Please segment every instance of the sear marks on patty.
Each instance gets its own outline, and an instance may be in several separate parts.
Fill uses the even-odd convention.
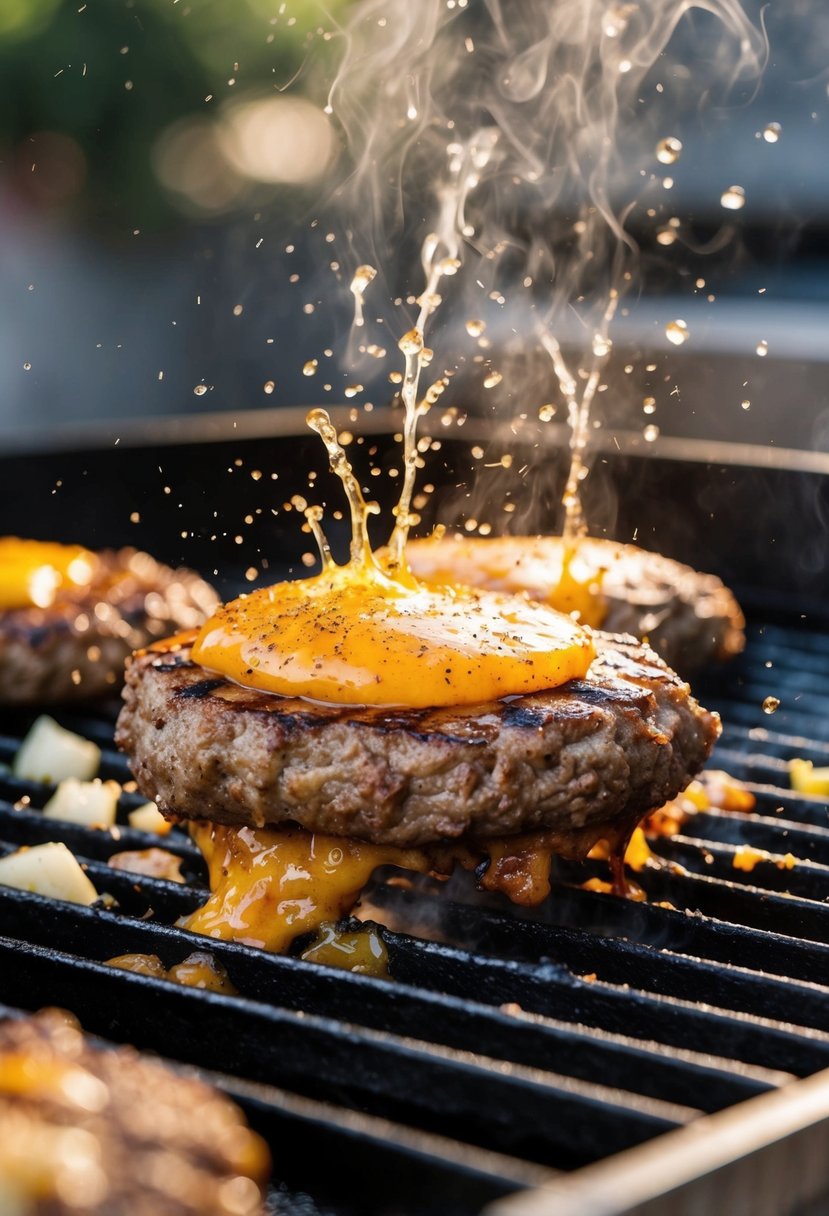
[[[735,597],[717,576],[703,573],[670,558],[634,546],[588,536],[578,542],[577,555],[582,573],[596,576],[606,612],[600,627],[609,633],[626,633],[646,641],[671,666],[686,676],[713,661],[725,660],[743,651],[745,619]],[[505,537],[482,540],[464,537],[411,542],[406,553],[414,575],[426,577],[434,568],[451,570],[458,582],[506,592],[526,591],[532,598],[547,602],[561,575],[565,546],[561,537]]]
[[[241,1114],[229,1100],[198,1080],[177,1073],[129,1048],[107,1050],[90,1046],[69,1016],[52,1009],[30,1018],[0,1021],[0,1211],[31,1216],[224,1216],[262,1216],[262,1189],[270,1169],[266,1145],[246,1127]]]
[[[549,691],[475,706],[435,709],[334,706],[247,690],[205,671],[190,660],[187,647],[170,654],[147,652],[130,660],[115,741],[128,755],[139,789],[168,816],[258,827],[294,822],[309,830],[402,847],[418,846],[469,835],[484,838],[545,829],[590,842],[573,851],[585,853],[604,828],[618,838],[649,811],[675,796],[702,767],[720,731],[719,718],[698,706],[686,685],[647,647],[631,638],[596,633],[597,656],[585,678]]]
[[[64,593],[47,609],[33,606],[0,611],[0,704],[25,705],[89,699],[121,687],[125,659],[135,649],[177,631],[198,627],[211,613],[219,600],[211,587],[192,571],[164,566],[145,553],[131,549],[99,552],[94,580],[80,591]]]

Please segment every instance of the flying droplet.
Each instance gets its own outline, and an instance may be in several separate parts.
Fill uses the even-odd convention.
[[[652,443],[657,439],[660,433],[660,430],[658,426],[654,424],[648,424],[643,431],[643,437],[646,442]]]
[[[676,163],[681,154],[683,146],[681,141],[677,138],[673,137],[667,137],[659,141],[656,147],[656,157],[659,162],[663,164],[668,165]]]
[[[782,127],[780,123],[776,122],[772,122],[767,124],[762,133],[764,140],[768,143],[773,144],[778,142],[782,133]]]
[[[676,319],[666,324],[665,331],[666,336],[671,343],[678,346],[687,341],[690,335],[686,322],[681,319]]]
[[[721,194],[720,202],[723,207],[730,210],[741,210],[745,204],[746,199],[743,187],[737,185],[733,185]]]
[[[780,699],[774,696],[767,696],[763,701],[762,706],[763,712],[770,715],[776,712],[781,705]]]
[[[502,381],[502,374],[496,371],[492,371],[483,379],[483,387],[487,389],[497,386]]]
[[[398,344],[399,348],[404,355],[413,356],[420,354],[424,350],[423,333],[416,327],[409,330],[400,340]]]
[[[545,422],[551,421],[556,413],[556,407],[552,404],[545,404],[540,407],[538,411],[538,416],[540,421]]]
[[[198,384],[194,387],[193,391],[195,395],[200,396],[206,394],[208,390],[206,384]]]
[[[455,275],[462,265],[458,258],[450,257],[445,257],[437,264],[437,270],[441,275],[449,277]]]
[[[347,398],[352,398],[362,391],[364,386],[361,384],[349,384],[344,390],[344,396]]]
[[[649,396],[643,399],[643,412],[647,414],[654,414],[656,407],[656,403],[655,398]]]
[[[612,347],[612,342],[610,338],[600,333],[596,333],[593,337],[592,344],[592,350],[595,357],[600,358],[608,355]]]
[[[275,383],[272,379],[264,383],[263,389],[266,394],[273,394],[275,387]]]
[[[318,368],[318,359],[311,359],[306,362],[303,367],[303,375],[309,377],[314,375]]]
[[[472,337],[479,337],[485,332],[486,324],[483,320],[477,319],[466,320],[465,326],[466,332]]]
[[[357,267],[355,271],[350,286],[351,293],[363,292],[376,276],[377,272],[375,268],[366,264]]]
[[[747,399],[741,402],[741,408],[747,412],[750,408],[751,402]]]
[[[32,366],[31,362],[27,361],[23,363],[23,368],[26,372],[27,371],[31,370]]]
[[[619,3],[611,6],[605,13],[602,26],[604,35],[609,38],[618,38],[626,31],[630,17],[637,9],[637,3]]]
[[[760,357],[765,357],[768,353],[768,343],[764,338],[756,345],[756,354]]]
[[[657,243],[667,247],[673,245],[677,239],[677,233],[674,227],[665,227],[658,230],[656,236]]]

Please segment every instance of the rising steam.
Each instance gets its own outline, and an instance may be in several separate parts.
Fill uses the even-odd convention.
[[[413,293],[421,309],[415,323],[421,329],[440,304],[432,271],[440,258],[460,263],[450,291],[470,317],[483,294],[500,301],[516,289],[530,293],[536,329],[526,340],[544,349],[571,426],[572,465],[564,497],[567,527],[573,536],[584,529],[577,488],[584,475],[590,406],[612,345],[612,322],[622,296],[636,285],[638,250],[625,225],[657,160],[657,143],[671,134],[670,117],[691,104],[716,104],[758,77],[766,52],[765,38],[738,0],[650,0],[613,4],[582,0],[362,0],[343,34],[344,52],[328,105],[342,129],[350,157],[349,173],[337,192],[346,217],[354,267],[378,267],[371,303]],[[585,338],[575,364],[562,351],[559,328],[575,312]],[[423,264],[428,289],[410,279],[415,250],[429,233]],[[687,63],[677,63],[668,45],[681,22]],[[657,60],[666,85],[657,92],[642,87]],[[677,141],[666,140],[662,154],[675,153]],[[413,322],[394,319],[398,335]]]

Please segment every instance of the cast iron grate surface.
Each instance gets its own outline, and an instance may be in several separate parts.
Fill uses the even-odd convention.
[[[794,756],[829,765],[829,635],[800,626],[752,624],[746,655],[697,686],[701,701],[722,713],[725,729],[712,764],[749,783],[758,800],[755,813],[700,812],[675,836],[650,841],[661,862],[637,875],[648,902],[626,901],[581,887],[587,876],[605,876],[601,863],[559,864],[551,900],[530,915],[495,897],[479,898],[465,875],[445,887],[425,879],[406,890],[377,878],[368,898],[382,916],[393,981],[372,979],[189,934],[175,922],[198,904],[205,870],[189,838],[177,831],[163,840],[127,827],[126,814],[143,799],[124,793],[114,834],[42,819],[41,809],[51,790],[0,773],[0,852],[55,839],[64,841],[116,904],[86,908],[0,887],[0,1001],[25,1010],[56,1004],[72,1009],[87,1030],[214,1073],[271,1141],[276,1175],[270,1210],[290,1216],[477,1212],[496,1197],[614,1153],[829,1065],[829,806],[790,790],[787,765]],[[240,996],[213,994],[110,968],[105,959],[131,952],[158,954],[168,967],[198,948],[208,948],[226,969]],[[160,845],[182,857],[185,886],[111,868],[112,853]],[[112,746],[112,712],[56,711],[57,719],[103,747],[101,775],[127,781],[126,765]],[[0,764],[10,764],[31,716],[6,712],[0,718]],[[733,865],[741,845],[761,851],[749,872]],[[762,709],[769,695],[781,701],[773,716]]]

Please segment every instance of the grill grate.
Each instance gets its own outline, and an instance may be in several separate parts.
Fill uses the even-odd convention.
[[[649,902],[624,901],[580,888],[587,875],[605,875],[599,864],[558,863],[552,898],[533,914],[473,893],[469,876],[454,878],[448,890],[427,879],[406,890],[378,879],[369,899],[393,928],[384,930],[394,982],[383,981],[270,955],[235,943],[209,942],[241,996],[196,991],[105,966],[106,958],[129,952],[155,953],[169,966],[206,942],[174,926],[200,899],[206,872],[188,837],[175,832],[164,840],[126,827],[126,814],[143,799],[124,793],[114,834],[43,820],[40,810],[50,791],[0,772],[0,852],[59,838],[84,862],[94,883],[117,900],[116,908],[83,908],[0,887],[0,999],[20,1009],[58,1003],[72,1009],[89,1031],[213,1072],[271,1141],[279,1184],[272,1209],[285,1214],[440,1213],[470,1216],[498,1197],[588,1164],[829,1066],[829,806],[786,789],[791,756],[829,764],[828,635],[800,627],[754,623],[746,655],[699,687],[700,700],[722,713],[726,727],[713,763],[749,783],[758,797],[755,814],[699,813],[679,836],[651,841],[663,864],[638,875]],[[186,886],[114,870],[106,864],[112,853],[160,844],[182,857]],[[112,714],[56,713],[58,719],[103,746],[102,775],[127,780],[125,762],[112,748]],[[30,719],[6,712],[0,719],[0,764],[10,762]],[[733,867],[737,848],[747,845],[770,855],[748,872]],[[761,709],[768,695],[781,700],[773,717]]]

